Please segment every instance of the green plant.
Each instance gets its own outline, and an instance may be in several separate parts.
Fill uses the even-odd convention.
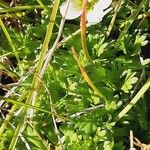
[[[129,149],[129,131],[133,129],[134,135],[146,143],[150,141],[149,102],[149,89],[150,85],[149,68],[149,58],[141,57],[145,49],[149,44],[149,10],[149,4],[148,0],[136,1],[114,1],[111,5],[112,9],[103,19],[100,23],[92,25],[86,25],[86,13],[81,14],[81,30],[80,27],[80,20],[65,20],[58,11],[62,1],[55,0],[53,1],[49,0],[45,2],[44,0],[29,1],[21,0],[18,5],[12,2],[13,8],[4,0],[0,2],[0,55],[0,75],[1,79],[0,90],[5,93],[0,95],[1,99],[0,136],[0,149],[29,149],[46,150],[55,149],[78,150],[82,149],[89,150],[112,150]],[[87,48],[92,63],[91,64],[85,56],[85,50]],[[7,80],[11,78],[11,83]]]

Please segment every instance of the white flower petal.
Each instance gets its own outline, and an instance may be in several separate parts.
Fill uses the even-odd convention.
[[[98,10],[98,13],[97,11],[93,11],[93,10],[87,13],[87,19],[88,23],[93,25],[99,23],[102,19],[104,15],[102,14],[105,13],[101,10]]]
[[[110,8],[104,11],[104,9],[108,8],[110,5],[112,1],[113,0],[106,0],[108,1],[104,0],[101,0],[95,4],[93,9],[88,12],[87,15],[87,20],[89,24],[93,25],[99,23],[101,20],[102,22],[102,18],[112,9]]]
[[[67,11],[66,18],[67,19],[69,20],[70,18],[70,20],[73,19],[77,18],[78,17],[81,15],[81,8],[77,8],[76,2],[77,3],[75,0],[70,0],[69,6]],[[65,16],[65,14],[67,7],[67,1],[65,1],[65,3],[64,1],[60,7],[60,12],[63,17]]]

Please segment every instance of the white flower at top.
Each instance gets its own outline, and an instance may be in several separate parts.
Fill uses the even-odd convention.
[[[100,22],[100,20],[101,22],[103,18],[111,9],[112,8],[107,8],[111,5],[112,1],[113,0],[88,0],[87,8],[87,12],[86,17],[89,24],[96,24]],[[70,6],[67,6],[68,4],[68,0],[64,2],[63,2],[61,6],[60,7],[60,12],[63,17],[65,17],[67,18],[65,19],[71,20],[77,18],[81,15],[82,11],[82,0],[70,0],[69,5]],[[67,7],[68,7],[68,8],[67,12],[66,17],[65,14]]]

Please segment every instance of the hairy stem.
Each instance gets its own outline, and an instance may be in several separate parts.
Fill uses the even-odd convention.
[[[92,63],[92,60],[89,54],[86,42],[86,9],[88,0],[87,2],[87,0],[83,0],[82,9],[81,19],[80,23],[81,33],[81,41],[83,52],[87,60],[91,63]]]

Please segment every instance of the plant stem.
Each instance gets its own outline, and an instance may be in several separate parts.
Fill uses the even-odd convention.
[[[48,49],[48,45],[52,35],[52,31],[54,26],[54,24],[60,1],[61,0],[54,0],[54,6],[51,13],[50,20],[48,25],[47,30],[44,41],[41,52],[39,58],[39,59],[34,77],[32,82],[31,89],[29,92],[26,102],[26,104],[32,104],[34,106],[36,102],[37,94],[39,90],[40,86],[41,80],[39,77],[39,74],[43,65],[45,59],[45,55]],[[28,108],[26,107],[24,107],[22,111],[22,112],[19,123],[15,131],[14,137],[13,138],[10,144],[9,149],[15,150],[15,146],[19,137],[19,135],[24,124],[26,113],[26,112]],[[32,117],[34,116],[29,116]],[[33,115],[32,113],[31,115]]]
[[[31,89],[34,89],[31,92],[30,91],[27,99],[27,102],[32,104],[34,106],[36,102],[37,94],[39,90],[41,81],[42,79],[40,77],[40,73],[45,59],[46,53],[48,49],[48,45],[50,41],[52,35],[52,31],[54,26],[54,21],[55,23],[56,16],[58,9],[60,1],[61,0],[55,0],[54,2],[54,6],[51,14],[50,19],[47,30],[43,45],[39,58],[39,59],[36,70],[34,76]],[[33,115],[32,113],[31,115]]]
[[[140,4],[136,10],[128,17],[126,23],[124,24],[126,24],[123,30],[120,34],[114,46],[114,47],[118,47],[119,44],[121,40],[124,36],[128,30],[130,26],[131,26],[135,19],[138,15],[140,11],[141,10],[143,5],[145,4],[147,0],[142,0]],[[127,54],[127,52],[128,51],[124,50],[124,53]]]
[[[93,62],[89,54],[86,42],[86,9],[88,0],[87,2],[87,0],[83,0],[82,9],[81,19],[80,23],[81,31],[81,41],[83,52],[87,60],[91,63],[93,63]]]
[[[62,34],[65,22],[65,18],[64,16],[61,20],[58,33],[57,37],[51,49],[49,50],[48,51],[46,55],[45,61],[41,70],[39,77],[42,78],[43,78],[43,76],[48,65],[51,59],[53,54],[56,49]],[[67,8],[65,14],[66,16],[67,12],[69,6],[70,0],[68,0]]]
[[[73,54],[74,59],[76,60],[80,69],[81,73],[83,76],[85,80],[90,86],[97,95],[104,100],[105,100],[105,103],[107,101],[106,97],[98,90],[100,89],[97,89],[97,88],[93,83],[91,79],[89,77],[82,65],[80,61],[74,48],[73,46],[71,49],[71,50]]]
[[[116,5],[114,9],[114,13],[113,18],[112,18],[109,26],[106,34],[107,34],[107,38],[110,34],[112,29],[115,22],[116,16],[117,18],[117,13],[119,12],[121,5],[122,0],[119,0]]]
[[[8,13],[9,12],[13,12],[26,10],[37,9],[42,9],[43,7],[44,6],[36,5],[32,5],[28,6],[19,6],[6,8],[0,9],[0,14]],[[48,8],[46,5],[46,10]]]
[[[18,105],[14,104],[16,105],[13,105],[11,109],[7,115],[4,122],[3,123],[0,128],[0,137],[1,137],[3,133],[7,126],[7,125],[12,117],[12,116],[18,107]],[[27,94],[27,92],[26,92],[22,95],[21,96],[18,101],[21,102],[26,98]]]
[[[7,39],[9,44],[12,49],[15,56],[18,62],[19,68],[21,72],[22,75],[23,73],[23,69],[21,65],[20,66],[20,61],[19,56],[13,41],[12,40],[9,33],[8,32],[4,24],[3,23],[3,22],[0,17],[0,25]]]
[[[118,115],[116,119],[119,120],[120,119],[127,114],[129,110],[133,107],[144,94],[149,88],[150,86],[150,76],[149,79],[147,81],[140,90],[130,102]]]
[[[48,12],[49,11],[47,7],[45,6],[41,0],[36,0],[43,9],[44,7],[44,11],[45,10]]]

